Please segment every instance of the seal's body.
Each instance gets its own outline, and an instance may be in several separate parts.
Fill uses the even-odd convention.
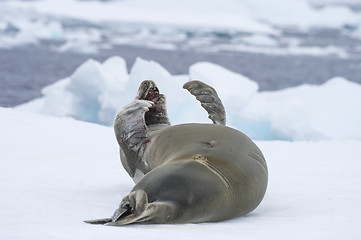
[[[161,95],[152,81],[144,81],[139,89],[136,99],[119,113],[115,121],[115,131],[121,150],[122,164],[136,183],[130,194],[124,198],[119,207],[111,218],[87,221],[89,223],[112,225],[123,225],[133,223],[177,223],[190,222],[194,223],[216,221],[228,219],[249,213],[257,207],[263,198],[267,187],[268,172],[266,163],[260,150],[246,135],[234,129],[225,126],[225,114],[223,106],[214,89],[207,85],[198,81],[189,82],[185,86],[202,104],[215,124],[184,124],[171,126],[167,117],[165,107],[165,97]]]

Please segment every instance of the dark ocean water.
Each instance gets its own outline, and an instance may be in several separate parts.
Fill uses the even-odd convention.
[[[39,45],[7,49],[0,49],[0,106],[11,107],[28,101],[41,96],[41,88],[63,78],[70,76],[78,66],[90,58],[100,61],[103,61],[109,57],[117,55],[123,57],[127,62],[129,71],[137,57],[157,61],[172,74],[187,74],[190,65],[200,61],[207,61],[215,63],[248,77],[258,83],[261,91],[272,91],[297,86],[301,84],[321,84],[333,77],[340,76],[361,84],[361,39],[356,39],[338,30],[320,29],[306,33],[283,29],[283,37],[301,40],[303,47],[319,47],[334,46],[342,49],[350,56],[344,59],[334,55],[322,56],[292,55],[275,55],[241,52],[213,52],[199,51],[195,48],[186,50],[163,50],[131,45],[114,45],[111,49],[101,50],[96,54],[78,54],[70,52],[54,52],[48,47],[53,43],[43,42]],[[216,41],[231,41],[231,36],[221,36],[211,35]],[[87,27],[88,23],[72,21],[68,22],[64,21],[64,25],[68,26],[76,24]]]

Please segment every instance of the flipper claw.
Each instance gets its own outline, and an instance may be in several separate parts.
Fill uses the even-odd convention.
[[[110,218],[103,218],[103,219],[87,220],[83,221],[86,223],[91,224],[99,224],[103,225],[112,221],[112,219]]]

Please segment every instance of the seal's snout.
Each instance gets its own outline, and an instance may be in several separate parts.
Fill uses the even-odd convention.
[[[153,87],[149,89],[146,98],[145,96],[145,100],[147,100],[151,101],[157,97],[159,96],[159,89],[157,87]]]

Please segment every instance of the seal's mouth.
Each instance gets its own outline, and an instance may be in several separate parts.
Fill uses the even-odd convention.
[[[159,90],[155,83],[151,80],[144,80],[141,84],[139,88],[136,96],[135,99],[144,100],[146,100],[155,102],[159,101],[157,99],[161,98],[162,94],[160,94]]]
[[[151,88],[150,88],[145,98],[145,100],[147,100],[151,101],[156,98],[160,95],[159,93],[159,89],[157,87],[153,87]]]

